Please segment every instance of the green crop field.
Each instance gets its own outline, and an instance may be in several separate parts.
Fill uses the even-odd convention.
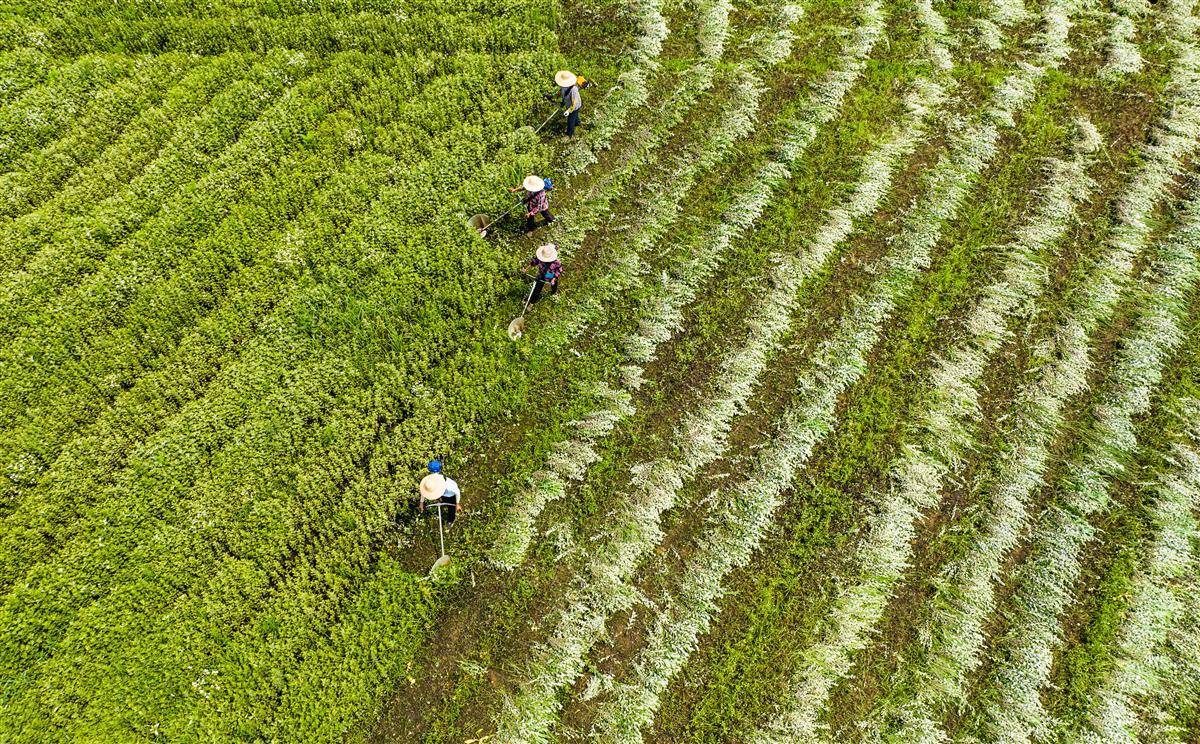
[[[1200,732],[1200,2],[1187,0],[0,0],[0,742],[748,742],[1196,743]],[[418,485],[435,457],[461,488],[463,510],[445,537],[416,510]],[[520,272],[543,243],[555,242],[565,270],[558,291],[533,305],[517,338],[506,332],[528,297]],[[530,174],[551,178],[553,223],[526,235],[512,189]],[[560,68],[586,75],[580,130],[569,140],[553,80]],[[484,236],[466,223],[474,214],[498,219]]]

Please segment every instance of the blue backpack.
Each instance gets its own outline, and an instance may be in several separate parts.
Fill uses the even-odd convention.
[[[553,181],[549,178],[543,178],[544,186],[544,190],[547,192],[553,191],[554,187]]]

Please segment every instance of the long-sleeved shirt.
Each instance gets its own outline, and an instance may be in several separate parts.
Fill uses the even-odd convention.
[[[581,109],[582,103],[578,85],[573,85],[568,88],[562,88],[562,105],[567,108],[568,112]]]
[[[527,216],[533,216],[548,209],[548,198],[546,190],[543,189],[537,192],[529,194],[525,197],[524,202],[527,209]]]
[[[529,266],[538,266],[538,277],[552,285],[556,284],[558,278],[562,272],[562,266],[561,261],[557,260],[550,262],[543,262],[535,256],[530,262]]]

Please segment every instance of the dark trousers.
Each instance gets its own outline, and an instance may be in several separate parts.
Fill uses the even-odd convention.
[[[435,539],[438,519],[438,511],[441,510],[443,526],[448,528],[454,521],[456,517],[456,503],[449,501],[427,503],[423,512],[426,522],[434,531]]]
[[[536,226],[535,217],[539,214],[544,215],[545,220],[545,224],[551,224],[555,219],[548,209],[546,209],[539,213],[527,216],[525,227],[525,232],[530,232],[534,230]]]
[[[548,283],[545,279],[540,279],[535,280],[535,285],[530,298],[530,303],[532,304],[537,302],[541,298],[544,286]],[[550,294],[554,296],[557,292],[557,282],[550,283]]]
[[[579,114],[579,110],[574,110],[567,115],[567,136],[573,136],[576,128],[579,124],[580,115]]]

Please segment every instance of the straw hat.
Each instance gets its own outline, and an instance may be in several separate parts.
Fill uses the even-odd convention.
[[[555,75],[555,81],[558,86],[568,88],[576,84],[577,80],[577,76],[572,72],[565,70],[560,70]]]
[[[535,175],[528,175],[523,180],[522,185],[525,190],[531,193],[535,193],[543,190],[545,186],[543,179]]]
[[[558,259],[558,253],[556,245],[552,243],[548,243],[537,248],[536,252],[536,256],[540,261],[549,263]]]
[[[421,480],[419,487],[420,494],[424,500],[435,500],[439,498],[444,494],[446,487],[446,478],[440,473],[430,473]]]

